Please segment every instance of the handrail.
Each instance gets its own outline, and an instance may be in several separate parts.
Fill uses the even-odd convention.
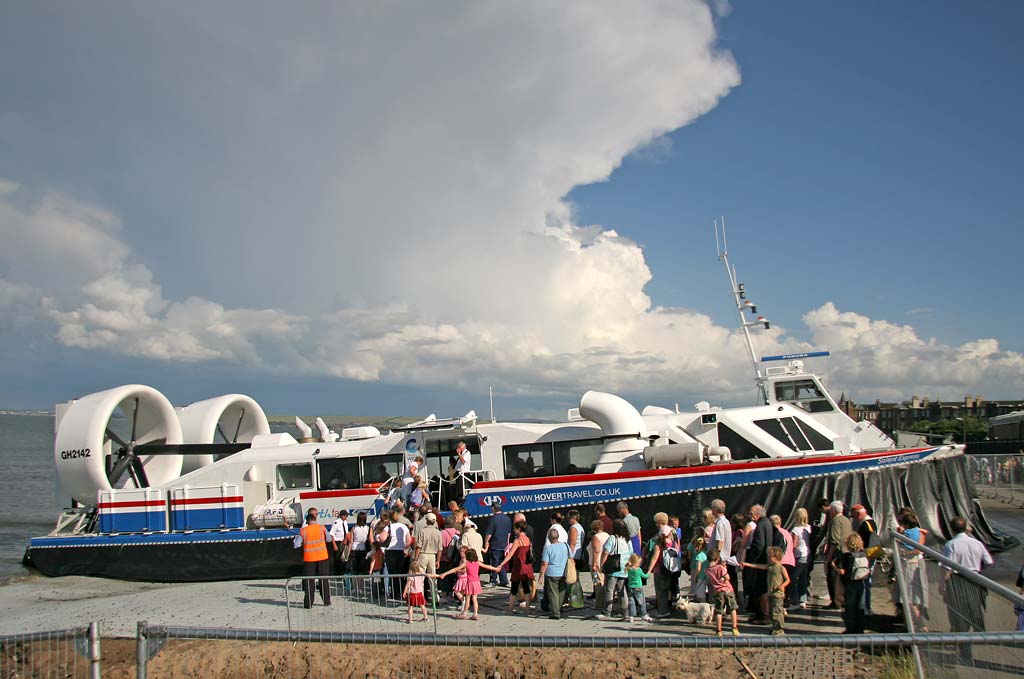
[[[437,646],[494,647],[631,648],[744,648],[809,647],[899,647],[918,644],[926,646],[957,644],[996,645],[1024,645],[1024,632],[942,633],[840,635],[749,635],[721,638],[708,635],[692,636],[578,636],[492,635],[411,633],[373,633],[189,627],[184,626],[150,625],[139,622],[140,634],[150,639],[164,638],[285,641],[291,642],[391,644]]]
[[[969,570],[937,551],[919,543],[896,531],[892,531],[892,537],[909,548],[919,551],[970,581],[988,590],[994,591],[1018,606],[1024,607],[1024,597],[1008,588],[984,576]]]

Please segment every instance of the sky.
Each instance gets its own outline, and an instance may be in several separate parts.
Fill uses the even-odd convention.
[[[560,417],[588,388],[618,393],[637,405],[750,404],[755,393],[725,274],[716,256],[713,220],[725,216],[731,262],[772,329],[754,334],[759,355],[829,349],[831,357],[808,361],[833,391],[863,402],[911,397],[1013,399],[1024,397],[1024,337],[1017,302],[1021,245],[1024,51],[1013,32],[1024,18],[1021,3],[774,3],[678,0],[646,3],[579,2],[321,3],[178,3],[161,5],[6,3],[0,8],[0,408],[40,408],[120,384],[148,383],[179,405],[225,393],[247,393],[271,412],[366,415],[487,414],[491,386],[498,417]]]

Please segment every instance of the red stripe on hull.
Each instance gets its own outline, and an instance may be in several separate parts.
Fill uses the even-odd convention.
[[[164,500],[159,500],[145,501],[141,500],[139,501],[130,501],[114,502],[100,503],[96,506],[101,509],[123,508],[134,507],[162,507],[166,504]]]
[[[627,479],[725,471],[743,471],[756,469],[859,460],[886,457],[919,452],[931,448],[914,448],[894,451],[848,455],[837,455],[800,458],[782,458],[743,463],[709,465],[595,474],[573,475],[493,481],[482,481],[475,484],[472,489],[510,488],[567,483]]]
[[[215,504],[240,503],[244,501],[242,496],[231,496],[219,498],[187,498],[171,499],[171,505]]]
[[[317,499],[364,496],[378,496],[378,491],[371,489],[347,489],[345,490],[337,490],[300,493],[300,499]]]

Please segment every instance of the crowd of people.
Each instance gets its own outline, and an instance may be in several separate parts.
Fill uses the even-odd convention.
[[[593,507],[593,519],[584,525],[577,510],[550,513],[548,527],[538,536],[523,514],[506,515],[500,502],[494,502],[483,533],[464,509],[453,503],[442,513],[427,500],[412,509],[400,498],[372,522],[363,511],[351,522],[343,510],[330,528],[320,525],[312,508],[294,546],[303,549],[306,575],[325,578],[330,572],[383,576],[373,581],[385,596],[407,600],[409,623],[416,609],[428,616],[424,592],[437,590],[461,619],[479,619],[479,596],[485,587],[508,587],[507,613],[513,615],[534,612],[559,620],[564,610],[587,606],[580,580],[589,573],[596,619],[651,623],[693,603],[712,606],[716,633],[724,635],[723,624],[730,621],[732,634],[738,634],[741,610],[750,624],[770,626],[771,634],[784,634],[786,613],[810,606],[810,574],[817,561],[823,565],[827,594],[819,593],[817,604],[841,611],[846,633],[862,633],[871,611],[871,591],[875,560],[883,555],[876,522],[862,505],[821,499],[812,523],[807,508],[796,508],[789,524],[757,503],[730,517],[724,500],[714,499],[691,530],[683,529],[679,517],[661,511],[653,515],[654,535],[644,536],[640,520],[623,501],[614,506],[615,519],[601,503]],[[903,546],[901,556],[907,572],[907,602],[903,602],[898,587],[893,590],[894,604],[908,607],[918,631],[927,631],[928,587],[920,550]],[[992,562],[982,544],[964,533],[965,522],[958,517],[951,523],[958,536],[947,543],[948,556],[977,570]],[[897,530],[921,545],[927,537],[912,509],[899,510]],[[304,605],[312,606],[317,588],[316,579],[306,579]],[[958,597],[973,596],[958,579],[950,579]],[[324,604],[330,606],[330,593],[325,580],[319,580]],[[653,580],[655,596],[649,607],[644,586]],[[424,589],[425,579],[436,579],[436,588]]]

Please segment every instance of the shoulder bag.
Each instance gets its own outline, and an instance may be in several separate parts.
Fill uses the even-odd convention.
[[[565,569],[565,580],[566,584],[571,585],[575,584],[578,580],[578,574],[574,560],[572,557],[572,551],[570,547],[566,545],[568,557]]]
[[[602,573],[609,575],[620,571],[619,538],[613,535],[609,539],[614,541],[614,553],[609,550],[609,552],[602,565]]]

